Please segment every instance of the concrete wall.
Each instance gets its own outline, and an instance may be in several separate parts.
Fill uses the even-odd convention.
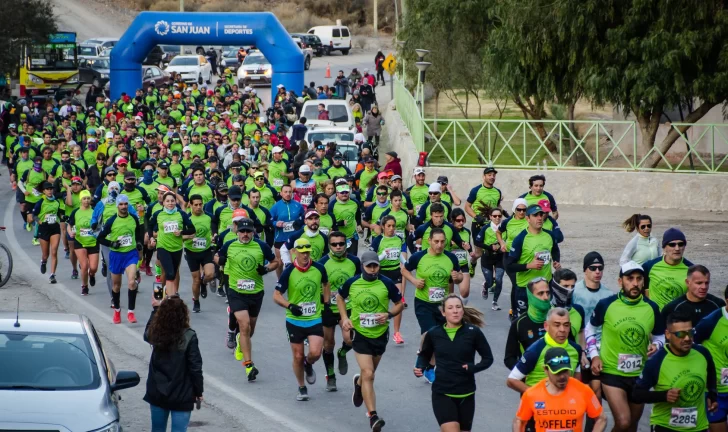
[[[692,209],[702,211],[728,211],[728,176],[720,175],[666,173],[550,170],[540,172],[546,176],[546,190],[553,194],[559,204],[584,205],[601,205],[658,208]],[[413,184],[411,174],[417,163],[418,155],[411,136],[391,102],[384,112],[386,123],[384,129],[385,139],[382,145],[387,149],[379,152],[382,156],[388,150],[395,150],[401,159],[406,186]],[[447,167],[426,167],[427,182],[434,181],[439,175],[445,175],[461,199],[465,200],[470,189],[482,182],[482,169]],[[504,201],[511,201],[528,190],[528,178],[539,172],[532,170],[499,169],[496,185],[503,193]]]

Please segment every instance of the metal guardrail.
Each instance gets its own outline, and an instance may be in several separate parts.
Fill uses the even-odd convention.
[[[587,120],[568,121],[560,120],[476,119],[440,119],[422,118],[418,103],[404,85],[395,77],[394,90],[397,110],[411,134],[417,151],[428,151],[430,165],[443,166],[478,167],[485,165],[507,168],[644,171],[717,173],[728,174],[728,124],[674,123],[662,126],[661,133],[675,131],[679,136],[668,154],[664,154],[656,147],[641,152],[637,124],[633,121]],[[659,163],[653,169],[648,163],[656,158]],[[663,134],[659,134],[656,143],[661,141]],[[680,129],[690,126],[684,133]]]

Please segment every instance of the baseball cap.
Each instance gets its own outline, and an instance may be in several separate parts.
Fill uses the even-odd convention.
[[[127,195],[119,195],[116,199],[116,203],[117,205],[123,203],[129,203],[129,199]]]
[[[398,158],[398,156],[397,152],[393,151],[389,151],[391,152],[387,152],[386,155],[393,156],[391,157]]]
[[[183,146],[183,153],[186,152],[191,152],[191,148],[189,146],[185,146],[184,148]]]
[[[105,135],[106,138],[109,139],[113,138],[114,136],[113,132],[107,132]]]
[[[246,216],[237,221],[237,227],[238,231],[244,231],[250,232],[255,231],[255,229],[253,221]],[[247,216],[247,211],[246,214]]]
[[[256,179],[261,177],[265,178],[265,176],[263,172],[257,171],[255,173],[254,171],[253,178]]]
[[[50,182],[44,181],[41,186],[41,190],[52,189],[53,187],[53,186]]]
[[[311,170],[309,166],[305,164],[299,168],[299,174],[310,174],[311,172]]]
[[[229,189],[226,183],[225,182],[221,182],[217,184],[216,190],[219,192],[228,192]]]
[[[172,192],[170,188],[167,185],[161,184],[155,189],[158,191],[164,192],[164,193],[168,192]]]
[[[311,252],[312,248],[311,244],[308,239],[302,238],[300,238],[295,241],[294,246],[297,252]]]
[[[128,164],[128,160],[125,158],[121,157],[116,160],[116,162],[117,166],[123,164]]]
[[[169,164],[167,162],[163,161],[158,164],[158,168],[164,169],[168,169],[169,168]]]
[[[441,184],[436,182],[429,185],[428,193],[441,193]]]
[[[133,178],[131,179],[136,179],[135,173],[132,171],[127,171],[124,175],[124,179]]]
[[[341,193],[345,192],[348,193],[350,192],[350,188],[347,183],[346,185],[340,185],[336,187],[336,191],[337,193]]]
[[[239,208],[233,211],[232,221],[235,222],[245,218],[248,218],[248,213],[245,209]]]
[[[74,176],[73,178],[72,176],[71,183],[74,184],[82,184],[82,179],[80,177]]]
[[[634,261],[628,261],[620,266],[619,277],[625,276],[630,274],[634,272],[641,272],[644,276],[644,270],[642,266]]]
[[[272,153],[279,153],[283,152],[283,148],[279,146],[274,146],[272,150]]]
[[[533,205],[529,205],[526,210],[526,215],[528,216],[536,214],[543,211],[539,205],[537,204],[531,204]]]
[[[91,198],[91,193],[87,190],[82,190],[79,195],[80,199],[86,198],[87,197]]]
[[[550,201],[546,199],[542,199],[544,200],[539,200],[537,203],[540,208],[541,208],[543,212],[548,213],[552,212]]]
[[[597,251],[593,251],[588,253],[584,256],[583,264],[583,268],[584,272],[589,266],[596,264],[600,264],[603,266],[605,265],[602,256]]]
[[[242,163],[238,161],[233,161],[229,166],[229,168],[240,168],[242,167]]]
[[[144,139],[140,136],[138,136],[133,140],[136,142],[142,142],[143,140]]]
[[[399,175],[393,175],[390,179],[390,181],[401,180],[402,180],[402,177]]]
[[[448,180],[447,176],[438,176],[437,181],[437,183],[439,183],[442,185],[446,185],[448,184]]]
[[[242,197],[242,191],[240,187],[236,185],[233,186],[228,189],[228,195],[229,199],[234,200],[240,200]]]
[[[567,370],[571,370],[571,360],[568,353],[564,348],[558,347],[554,347],[547,350],[544,356],[544,365],[554,374]]]
[[[389,178],[389,176],[388,172],[384,171],[382,172],[381,172],[377,175],[377,179]]]
[[[338,151],[336,151],[333,156],[333,159],[343,159],[343,155]]]
[[[369,265],[370,264],[379,264],[379,259],[378,254],[372,251],[367,251],[362,254],[361,259],[362,266],[365,267]]]
[[[498,173],[496,169],[493,167],[486,167],[483,172],[483,174],[487,174],[492,172],[497,174]]]
[[[366,163],[372,163],[374,162],[374,158],[370,156],[366,156],[363,158],[363,162]]]
[[[315,210],[310,210],[305,213],[305,219],[309,219],[308,218],[313,216],[318,217],[320,217],[319,213]]]
[[[413,174],[414,175],[425,174],[425,172],[424,168],[418,167],[414,169]]]

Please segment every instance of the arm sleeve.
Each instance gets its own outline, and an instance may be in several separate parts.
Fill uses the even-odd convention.
[[[478,329],[475,342],[475,348],[481,358],[480,362],[476,364],[472,365],[468,365],[468,370],[474,374],[482,371],[488,369],[492,365],[494,360],[491,349],[483,333]]]
[[[263,253],[264,259],[270,262],[274,261],[276,257],[274,253],[270,247],[265,243],[259,240],[256,240],[260,247]]]
[[[287,266],[288,265],[292,263],[291,256],[289,248],[289,246],[290,238],[280,249],[280,254],[282,263]]]
[[[551,251],[552,260],[558,262],[560,262],[560,249],[558,245],[558,241],[556,237],[553,233],[549,231],[549,235],[553,238],[553,243]]]
[[[549,215],[549,220],[551,220],[553,227],[552,231],[551,231],[557,243],[562,243],[564,240],[564,236],[562,231],[557,221],[550,216]]]
[[[183,221],[183,226],[182,235],[189,235],[194,234],[196,233],[196,229],[194,225],[193,225],[189,216],[185,212],[181,212],[182,217]]]
[[[518,362],[521,355],[521,345],[518,339],[517,329],[518,325],[518,321],[514,321],[511,325],[508,333],[505,347],[504,362],[505,365],[509,370],[514,368]]]
[[[477,194],[477,192],[479,188],[479,186],[472,189],[471,189],[466,200],[468,203],[472,204],[475,202]]]
[[[659,376],[660,368],[666,352],[662,351],[649,360],[647,362],[633,389],[632,396],[635,403],[654,403],[667,402],[667,391],[650,391],[657,383]],[[708,375],[716,376],[714,373]]]
[[[619,262],[620,266],[630,261],[636,250],[638,238],[636,234],[627,244],[621,255]]]
[[[541,353],[545,347],[544,339],[540,339],[540,340],[532,344],[520,357],[514,368],[520,372],[525,376],[531,373],[537,365]]]
[[[42,207],[43,199],[40,199],[34,206],[32,212],[33,215],[37,218],[40,212]]]

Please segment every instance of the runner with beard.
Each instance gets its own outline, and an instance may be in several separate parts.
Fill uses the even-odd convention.
[[[319,228],[320,222],[320,214],[315,210],[311,209],[306,211],[304,218],[304,222],[305,226],[299,230],[295,231],[281,247],[281,257],[284,267],[292,263],[291,253],[294,248],[295,241],[301,238],[306,238],[311,245],[311,260],[318,261],[328,253],[328,239],[326,235],[320,232]]]
[[[361,212],[359,202],[350,197],[351,189],[345,179],[338,179],[335,184],[336,188],[336,194],[335,199],[331,200],[328,208],[328,212],[336,221],[337,229],[347,235],[347,244],[348,252],[354,255],[358,255],[358,236],[357,229],[361,224]]]

